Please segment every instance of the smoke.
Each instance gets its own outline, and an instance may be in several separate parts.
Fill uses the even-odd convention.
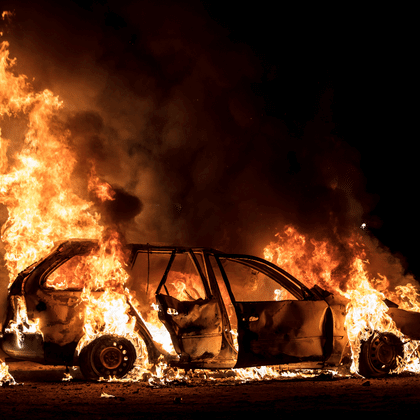
[[[60,117],[78,156],[75,185],[83,195],[90,160],[94,161],[98,175],[114,187],[117,197],[103,208],[104,218],[124,229],[128,242],[161,242],[210,246],[233,252],[246,252],[261,255],[262,250],[278,230],[290,223],[316,239],[328,239],[346,254],[346,240],[363,222],[376,223],[369,215],[378,200],[366,191],[366,180],[361,170],[361,154],[338,135],[334,118],[335,90],[326,77],[316,85],[316,94],[308,89],[309,81],[302,77],[301,61],[295,61],[308,50],[293,52],[293,46],[273,42],[269,45],[284,55],[284,70],[274,66],[267,68],[264,57],[258,57],[249,45],[237,41],[229,31],[209,16],[205,2],[142,1],[138,2],[40,2],[20,6],[9,4],[15,15],[3,35],[10,43],[11,56],[18,58],[17,72],[29,75],[35,89],[49,88],[65,102],[65,110]],[[277,99],[287,114],[282,119],[267,115],[268,106],[257,89],[273,80],[281,80],[287,101],[280,95]],[[313,73],[317,78],[324,69],[319,62],[313,62]],[[302,86],[293,95],[286,89],[289,84]],[[401,276],[400,266],[394,260],[389,266]],[[305,94],[314,99],[309,105],[303,104]],[[291,73],[298,67],[300,72],[291,80]]]
[[[238,219],[236,207],[241,196],[242,183],[249,183],[250,194],[254,193],[255,185],[264,181],[258,172],[262,166],[256,159],[264,159],[263,148],[253,143],[261,125],[260,112],[249,89],[249,83],[258,80],[258,63],[246,46],[229,42],[224,31],[207,16],[199,4],[185,8],[183,4],[145,2],[128,5],[117,13],[94,3],[89,11],[69,3],[66,10],[52,8],[35,10],[29,21],[28,11],[16,11],[17,26],[32,34],[30,39],[10,30],[12,53],[21,58],[18,62],[18,70],[35,76],[35,88],[47,87],[63,99],[68,109],[67,126],[72,132],[71,138],[79,155],[79,174],[84,177],[88,159],[94,159],[98,174],[114,186],[139,199],[143,205],[128,234],[134,240],[216,245],[229,245],[230,240],[215,238],[214,231],[220,231],[220,238],[231,238],[231,222]],[[234,230],[248,230],[242,216]]]

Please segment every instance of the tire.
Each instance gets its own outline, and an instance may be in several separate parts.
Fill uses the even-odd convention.
[[[399,356],[403,357],[404,353],[403,348],[403,344],[398,337],[391,333],[380,333],[376,332],[367,339],[368,340],[362,342],[359,357],[359,373],[366,378],[384,376],[397,367],[397,360]]]
[[[110,335],[106,335],[98,338],[82,349],[79,356],[79,363],[81,371],[85,378],[89,380],[97,380],[100,378],[108,379],[113,378],[121,378],[127,374],[133,367],[136,360],[136,351],[134,346],[130,341],[123,337]]]

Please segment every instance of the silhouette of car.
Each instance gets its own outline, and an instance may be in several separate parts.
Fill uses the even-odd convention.
[[[184,368],[223,369],[269,365],[283,365],[288,369],[321,369],[341,366],[350,362],[350,351],[344,321],[346,313],[346,300],[316,286],[310,289],[285,271],[264,259],[248,255],[230,254],[207,248],[135,244],[127,245],[129,282],[127,286],[132,297],[128,300],[130,315],[136,319],[135,329],[143,344],[139,350],[129,338],[112,334],[100,336],[78,351],[76,349],[84,334],[83,330],[85,303],[81,299],[83,284],[66,282],[64,286],[57,286],[61,273],[78,264],[97,248],[96,241],[75,239],[61,242],[44,258],[21,272],[10,287],[6,320],[2,330],[2,349],[9,357],[54,365],[79,366],[86,379],[122,377],[132,369],[137,358],[147,358],[153,365],[163,353],[171,365]],[[384,375],[396,367],[397,358],[403,354],[403,343],[393,334],[376,332],[362,343],[359,372],[366,377]],[[420,339],[420,314],[403,310],[388,301],[390,314],[405,335],[416,340]],[[173,353],[163,350],[145,321],[153,303],[157,305],[159,318],[169,334],[174,349]],[[33,331],[20,319],[23,307],[28,323],[38,321],[37,331]]]

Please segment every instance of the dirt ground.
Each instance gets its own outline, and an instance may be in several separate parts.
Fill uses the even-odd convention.
[[[168,419],[181,418],[185,419],[200,418],[230,419],[248,415],[261,416],[272,414],[311,414],[317,412],[334,415],[350,412],[376,414],[387,417],[405,415],[418,408],[420,403],[420,375],[403,375],[369,380],[353,377],[339,377],[324,374],[310,378],[296,378],[243,382],[226,378],[213,380],[201,378],[188,381],[176,381],[166,385],[144,382],[114,383],[104,382],[96,383],[84,381],[76,371],[71,381],[63,381],[64,368],[50,368],[24,362],[9,363],[9,370],[19,384],[0,386],[0,418],[15,419],[72,419],[145,418]]]

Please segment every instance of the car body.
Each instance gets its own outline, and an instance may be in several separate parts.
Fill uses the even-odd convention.
[[[346,300],[316,286],[310,289],[285,271],[264,259],[248,255],[229,254],[209,248],[132,244],[127,246],[129,282],[127,286],[130,291],[130,315],[136,319],[136,331],[143,341],[149,362],[156,363],[160,355],[166,355],[171,364],[184,368],[224,369],[268,365],[284,365],[291,369],[298,368],[320,369],[339,366],[350,361],[350,353],[345,325]],[[85,304],[81,299],[83,285],[75,284],[61,288],[49,287],[49,278],[58,276],[63,267],[93,252],[97,246],[97,241],[73,239],[61,242],[45,257],[19,274],[9,289],[7,314],[2,333],[2,349],[8,356],[40,363],[71,366],[80,365],[83,374],[90,379],[124,375],[131,369],[138,354],[131,343],[124,337],[107,336],[98,338],[80,351],[76,350],[84,334],[83,329]],[[381,335],[363,348],[364,376],[379,376],[391,370],[402,351],[401,340],[389,335]],[[175,354],[168,354],[154,338],[145,321],[152,302],[157,304],[159,317],[171,338]],[[390,303],[389,312],[405,334],[416,340],[420,338],[420,314],[404,311]],[[37,321],[36,332],[24,325],[15,329],[9,326],[19,324],[19,312],[24,306],[28,324]]]

